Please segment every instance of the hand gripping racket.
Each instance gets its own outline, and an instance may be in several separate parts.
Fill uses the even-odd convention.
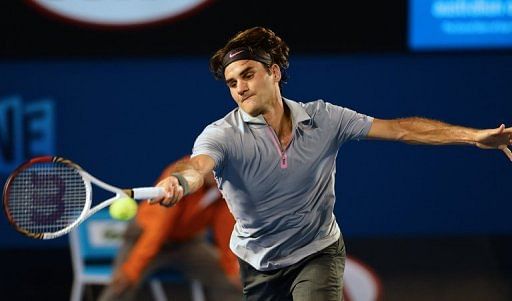
[[[20,165],[8,178],[3,190],[3,205],[5,213],[9,221],[17,231],[29,237],[39,239],[52,239],[65,235],[80,224],[86,219],[98,211],[110,205],[119,198],[129,197],[136,199],[148,199],[165,196],[164,190],[156,187],[148,187],[128,189],[121,189],[105,183],[97,179],[69,160],[60,157],[45,156],[34,158]],[[116,195],[91,208],[92,200],[92,183]]]

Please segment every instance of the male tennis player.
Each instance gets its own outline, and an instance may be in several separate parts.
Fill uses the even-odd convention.
[[[335,166],[338,150],[344,142],[354,139],[381,139],[423,144],[471,144],[481,148],[501,150],[512,161],[510,148],[512,129],[502,125],[497,128],[481,130],[450,125],[443,122],[414,117],[392,120],[377,119],[321,100],[303,103],[284,98],[281,94],[281,85],[286,79],[289,48],[282,39],[266,28],[256,27],[238,33],[213,55],[210,61],[210,68],[216,78],[224,80],[238,107],[219,120],[208,125],[195,141],[192,161],[182,166],[179,172],[157,184],[167,190],[167,198],[153,201],[169,206],[177,202],[186,194],[197,190],[203,183],[203,176],[214,169],[218,184],[236,220],[229,247],[239,258],[245,300],[342,300],[345,251],[343,240],[333,212],[335,200]]]

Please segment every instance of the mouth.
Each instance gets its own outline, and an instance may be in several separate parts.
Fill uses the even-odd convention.
[[[241,100],[242,104],[244,102],[253,96],[254,95],[250,95],[246,97],[245,97]]]

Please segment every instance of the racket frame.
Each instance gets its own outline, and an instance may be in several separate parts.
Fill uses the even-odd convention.
[[[139,200],[142,199],[148,199],[165,196],[164,189],[157,187],[144,187],[128,189],[122,189],[104,182],[93,176],[87,172],[77,164],[67,159],[56,156],[42,156],[33,158],[18,166],[9,177],[4,186],[3,195],[3,208],[9,222],[17,231],[26,236],[38,239],[53,239],[67,234],[82,223],[85,220],[102,209],[109,206],[118,199],[127,197]],[[83,210],[80,214],[71,224],[60,230],[53,232],[33,233],[22,228],[17,225],[12,216],[8,207],[9,197],[8,197],[10,185],[21,171],[34,164],[39,163],[44,163],[51,162],[65,164],[76,170],[80,175],[85,185],[86,198]],[[104,201],[91,208],[92,204],[92,184],[93,184],[116,195]]]

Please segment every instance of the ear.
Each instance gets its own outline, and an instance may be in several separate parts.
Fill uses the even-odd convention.
[[[277,64],[273,64],[270,68],[271,72],[274,77],[276,82],[279,82],[281,80],[281,76],[282,76],[280,68]]]

